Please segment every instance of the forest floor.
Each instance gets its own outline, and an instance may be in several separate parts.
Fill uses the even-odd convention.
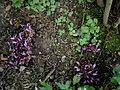
[[[117,30],[110,28],[109,38],[108,36],[106,41],[106,38],[105,40],[107,31],[104,30],[106,30],[103,26],[102,21],[103,9],[102,9],[94,3],[87,4],[84,6],[80,6],[74,2],[74,3],[67,0],[64,1],[64,7],[68,8],[70,10],[74,11],[75,14],[73,16],[76,25],[78,25],[82,23],[83,17],[85,17],[81,11],[82,9],[86,9],[85,15],[91,15],[91,16],[96,18],[99,20],[99,24],[102,29],[101,33],[102,32],[104,36],[101,36],[101,39],[103,42],[101,46],[103,48],[101,52],[97,54],[85,53],[82,59],[78,53],[77,55],[74,49],[74,44],[71,40],[71,37],[67,34],[60,36],[58,32],[57,31],[55,23],[55,18],[57,18],[57,10],[54,15],[50,16],[48,16],[44,13],[37,13],[31,10],[29,10],[23,7],[19,9],[14,9],[8,1],[2,1],[4,0],[0,1],[0,53],[1,57],[0,62],[0,90],[34,90],[33,88],[35,84],[39,83],[40,79],[42,81],[44,80],[53,84],[53,82],[62,81],[68,80],[72,78],[75,74],[74,68],[76,60],[84,59],[82,60],[88,59],[93,61],[94,62],[97,58],[98,60],[100,65],[101,73],[104,76],[101,78],[107,78],[103,81],[107,86],[108,82],[107,81],[112,74],[112,69],[115,65],[119,63],[120,59],[120,28],[118,28],[118,33],[116,34]],[[28,64],[26,65],[12,66],[8,64],[6,64],[9,53],[8,52],[8,47],[7,43],[9,39],[12,35],[13,31],[19,29],[19,25],[23,23],[30,23],[35,33],[33,37],[32,46],[32,51],[33,51],[31,56],[32,58]],[[107,41],[108,43],[109,48],[106,49],[104,45]],[[113,18],[113,19],[109,21],[110,23],[116,20],[112,17],[111,13],[110,18]],[[53,72],[51,76],[47,79],[47,75],[51,72]],[[10,24],[10,20],[12,20],[13,25]],[[115,40],[118,39],[118,41]],[[23,69],[22,71],[20,70]]]

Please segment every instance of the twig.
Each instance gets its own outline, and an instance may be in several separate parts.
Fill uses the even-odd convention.
[[[55,70],[55,65],[54,68],[48,73],[46,77],[43,81],[44,82],[52,75]]]

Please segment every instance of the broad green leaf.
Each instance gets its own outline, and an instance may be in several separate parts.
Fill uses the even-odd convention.
[[[46,6],[50,6],[50,3],[49,0],[46,4]]]
[[[86,16],[87,21],[88,20],[92,18],[90,16]]]
[[[57,86],[61,89],[66,89],[65,85],[63,83],[55,82]]]
[[[39,84],[43,86],[39,88],[42,90],[53,90],[52,86],[51,86],[47,83],[43,82],[39,82],[41,83]]]
[[[51,8],[52,13],[53,12],[55,11],[55,7],[53,5]]]
[[[65,86],[66,90],[69,89],[69,88],[71,84],[71,82],[70,81],[66,81]]]
[[[93,19],[94,23],[96,23],[97,25],[98,21],[96,18],[95,18]]]
[[[90,29],[90,33],[94,34],[95,32],[94,27],[91,27]]]
[[[98,89],[100,90],[104,90],[104,88],[102,86]]]
[[[86,39],[87,38],[82,38],[84,39],[80,39],[80,45],[83,46],[83,45],[88,43]]]
[[[97,27],[96,32],[97,33],[99,33],[100,29],[100,27]]]
[[[33,4],[38,4],[39,2],[39,0],[33,0]]]
[[[73,78],[73,85],[77,84],[78,82],[79,84],[80,78],[81,80],[80,76],[75,75]]]
[[[76,90],[95,90],[92,86],[86,85],[84,86],[80,87]]]
[[[60,3],[58,2],[56,2],[56,4],[59,8],[60,7]]]
[[[81,25],[81,31],[79,32],[84,33],[88,33],[89,32],[89,28],[87,26],[83,25],[82,27]]]
[[[55,4],[55,0],[51,0],[51,4]]]
[[[91,25],[93,22],[93,20],[91,19],[89,19],[86,24],[89,25]]]

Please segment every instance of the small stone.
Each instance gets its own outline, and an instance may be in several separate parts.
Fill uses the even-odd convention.
[[[66,58],[66,56],[62,56],[61,61],[64,62]]]
[[[25,71],[23,70],[27,67],[21,66],[20,66],[20,72]]]
[[[39,52],[39,56],[40,55],[43,53]]]
[[[5,10],[8,11],[12,8],[10,7],[12,6],[8,5]]]
[[[26,74],[30,75],[30,72],[26,72]]]

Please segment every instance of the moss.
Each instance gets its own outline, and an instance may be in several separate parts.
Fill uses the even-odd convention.
[[[106,48],[112,51],[119,51],[120,49],[120,33],[112,32],[111,32],[108,39],[106,43]]]

